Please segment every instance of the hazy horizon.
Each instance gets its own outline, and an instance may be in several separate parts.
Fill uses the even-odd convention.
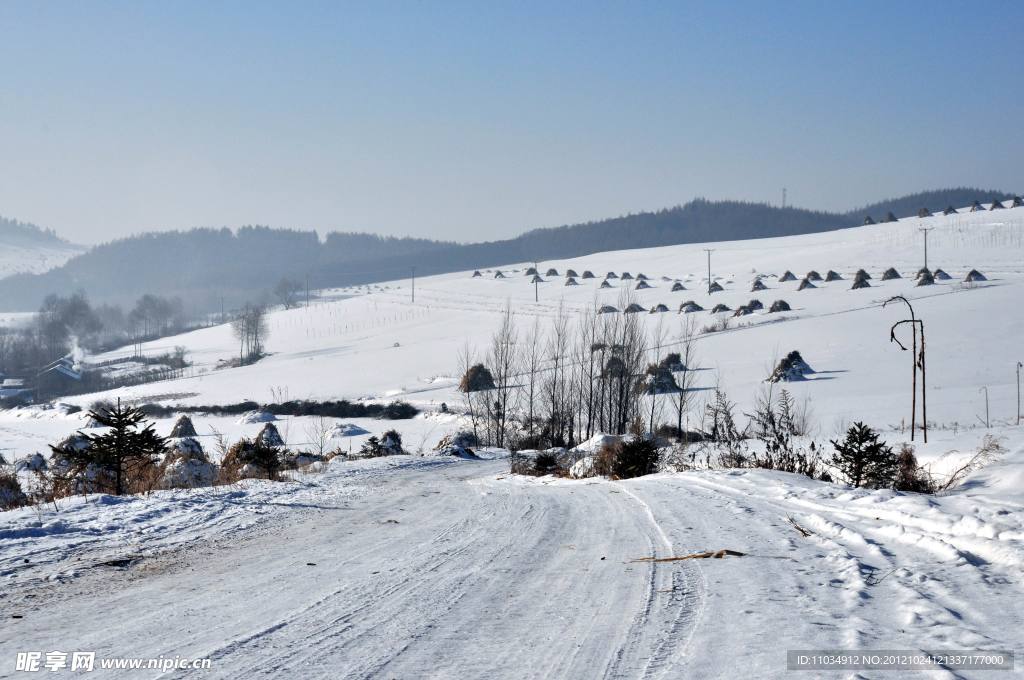
[[[1024,60],[1024,44],[1016,34],[1024,8],[1012,3],[990,4],[982,15],[965,3],[894,7],[879,3],[820,7],[813,4],[644,7],[591,6],[575,11],[538,4],[502,7],[398,5],[368,8],[306,2],[300,9],[252,4],[9,4],[0,6],[4,92],[0,116],[0,214],[54,229],[69,240],[87,245],[145,231],[258,224],[320,231],[362,231],[466,242],[506,238],[534,228],[574,223],[681,204],[695,197],[779,203],[784,186],[791,206],[842,212],[873,201],[932,188],[966,185],[1019,190],[1024,142],[1012,133],[1024,110],[1016,69]]]

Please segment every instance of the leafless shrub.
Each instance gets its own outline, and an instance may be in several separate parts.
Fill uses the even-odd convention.
[[[0,510],[7,510],[23,506],[28,503],[28,498],[22,489],[16,471],[0,469]]]
[[[939,485],[939,490],[948,490],[958,485],[972,472],[993,462],[1006,453],[1007,449],[1003,444],[1004,438],[985,433],[977,451],[966,463],[951,473],[945,482]]]
[[[913,445],[905,442],[901,445],[897,455],[897,465],[894,486],[895,490],[923,493],[934,493],[937,486],[936,482],[928,472],[918,465]]]

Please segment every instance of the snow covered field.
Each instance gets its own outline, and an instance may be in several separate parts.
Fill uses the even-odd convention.
[[[227,327],[211,328],[148,343],[147,355],[187,346],[195,376],[66,400],[84,407],[99,397],[191,405],[335,398],[409,401],[425,411],[410,421],[344,420],[368,431],[336,442],[344,447],[395,426],[411,453],[426,453],[460,421],[439,409],[457,405],[457,352],[466,344],[484,346],[508,303],[522,326],[618,302],[625,281],[598,289],[606,271],[645,273],[652,288],[632,292],[646,309],[663,302],[672,312],[642,315],[646,325],[679,329],[679,303],[691,299],[704,307],[787,300],[792,312],[756,312],[696,341],[700,387],[723,386],[744,412],[778,358],[796,348],[818,373],[789,387],[798,399],[809,398],[815,435],[823,443],[857,419],[879,429],[892,445],[908,440],[910,358],[889,342],[889,327],[904,311],[880,307],[892,294],[910,297],[928,332],[929,445],[917,444],[918,457],[943,474],[974,452],[986,433],[1001,437],[1007,453],[952,492],[936,496],[857,490],[767,470],[695,471],[620,481],[510,477],[505,460],[468,461],[424,456],[332,463],[324,474],[299,474],[284,484],[261,482],[124,499],[99,496],[0,514],[0,575],[6,578],[2,609],[15,615],[0,638],[0,668],[11,673],[16,650],[85,649],[107,656],[211,656],[211,677],[784,677],[787,649],[1024,650],[1024,427],[1016,426],[1016,367],[1024,334],[1024,208],[876,225],[806,236],[616,252],[538,264],[560,272],[533,288],[521,263],[474,278],[467,272],[417,280],[415,304],[405,281],[360,291],[333,291],[309,307],[270,313],[269,357],[247,368],[217,369],[239,351]],[[0,412],[0,452],[8,461],[29,455],[84,425],[83,414],[37,408]],[[252,435],[261,427],[229,417],[196,415],[199,437]],[[923,288],[913,284],[922,260],[921,226],[929,226],[929,263],[954,277]],[[788,269],[801,278],[810,270],[839,272],[844,279],[801,291],[777,278]],[[276,423],[290,445],[307,444],[308,418],[286,418]],[[632,560],[724,549],[743,556],[658,563]],[[708,296],[706,248],[712,248],[712,272],[726,290]],[[932,671],[927,677],[1001,677],[1000,673]],[[870,289],[849,290],[859,267],[872,274]],[[566,268],[597,275],[564,287]],[[961,280],[974,267],[989,281],[965,286]],[[869,673],[860,677],[921,677],[920,672]],[[749,292],[759,274],[769,290]],[[888,266],[904,278],[880,281]],[[695,312],[702,327],[715,317]],[[671,292],[677,278],[687,290]]]

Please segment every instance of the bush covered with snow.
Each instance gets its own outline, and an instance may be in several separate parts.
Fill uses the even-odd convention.
[[[770,382],[787,382],[804,380],[806,375],[814,372],[810,365],[805,361],[797,350],[793,350],[784,357],[777,365],[767,380]]]
[[[281,463],[278,450],[274,447],[265,445],[257,441],[243,438],[229,448],[221,463],[221,481],[230,483],[245,478],[257,478],[276,479],[281,468]]]
[[[594,470],[598,474],[617,479],[623,479],[632,478],[654,473],[658,470],[659,452],[655,443],[649,440],[637,437],[629,441],[623,441],[612,443],[601,448],[594,458]]]
[[[256,441],[263,446],[280,448],[285,446],[285,442],[276,426],[272,422],[267,422],[257,435]]]
[[[478,439],[472,431],[468,430],[461,430],[449,434],[443,437],[433,449],[433,455],[446,456],[452,456],[470,459],[479,459],[473,450],[478,444]]]
[[[495,385],[493,377],[490,370],[482,364],[476,364],[467,369],[460,382],[459,387],[459,391],[467,393],[494,389]]]
[[[28,501],[27,497],[22,490],[16,473],[5,470],[0,470],[0,510],[7,510],[22,506]]]
[[[346,437],[359,436],[370,433],[366,429],[351,423],[338,423],[331,427],[327,434],[329,439],[342,438]]]
[[[244,414],[237,420],[237,424],[243,425],[248,424],[258,424],[271,422],[277,420],[276,416],[272,413],[262,410],[255,410]]]
[[[185,415],[181,415],[175,423],[169,436],[172,438],[176,438],[195,437],[197,434],[193,423],[189,416]]]
[[[582,479],[596,476],[595,464],[595,460],[593,456],[585,456],[571,465],[569,471],[569,476],[574,479]]]
[[[217,481],[219,472],[217,466],[210,461],[198,440],[189,437],[172,440],[170,451],[165,457],[161,465],[158,487],[166,489],[175,488],[193,488],[211,486]]]
[[[36,452],[29,456],[15,462],[15,470],[18,472],[40,472],[45,471],[48,467],[47,461],[40,453]]]

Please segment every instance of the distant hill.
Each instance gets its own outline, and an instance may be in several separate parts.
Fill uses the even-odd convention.
[[[59,237],[52,229],[45,229],[36,225],[6,218],[0,216],[0,277],[21,273],[41,273],[62,265],[70,258],[83,252],[84,248],[70,243]]]
[[[83,290],[95,301],[128,303],[146,292],[181,296],[190,311],[219,311],[222,300],[228,307],[266,297],[279,279],[287,276],[320,288],[370,283],[406,277],[414,266],[418,276],[529,261],[559,259],[612,250],[814,233],[860,225],[867,213],[877,220],[890,211],[900,217],[916,214],[922,205],[934,210],[1012,196],[1004,191],[959,188],[926,192],[880,202],[841,214],[757,203],[698,199],[673,208],[560,227],[535,229],[512,239],[466,244],[355,233],[331,233],[322,241],[315,232],[247,226],[235,232],[227,229],[198,229],[147,234],[100,245],[54,269],[37,274],[21,274],[0,279],[0,309],[11,311],[35,310],[47,293]]]
[[[0,216],[0,244],[7,246],[66,246],[71,244],[58,236],[56,232],[51,229],[46,229],[30,223],[18,221]]]

